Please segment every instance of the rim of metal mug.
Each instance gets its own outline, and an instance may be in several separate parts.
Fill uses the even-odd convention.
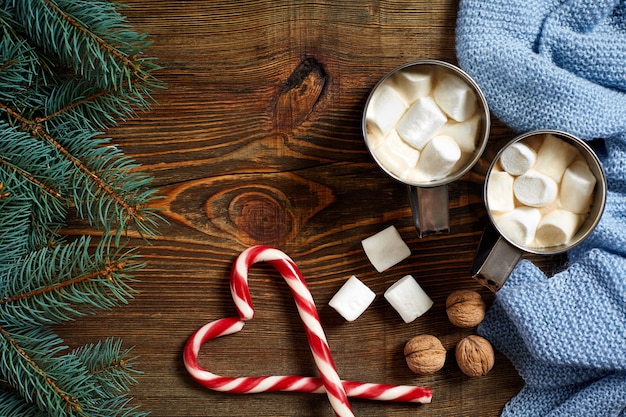
[[[526,132],[515,137],[507,143],[498,151],[490,165],[486,175],[483,187],[484,203],[491,223],[501,237],[513,246],[524,252],[542,255],[553,255],[562,253],[575,247],[581,243],[593,232],[600,220],[605,209],[607,189],[606,177],[601,163],[595,151],[583,140],[569,133],[554,129],[543,129]],[[597,184],[602,183],[601,187],[596,187],[595,193],[600,190],[600,196],[594,195],[594,202],[591,210],[588,216],[580,227],[587,226],[584,232],[577,231],[573,240],[568,243],[554,247],[536,248],[523,246],[516,243],[503,234],[494,219],[490,209],[487,197],[487,188],[491,172],[499,160],[504,150],[513,144],[537,135],[550,134],[572,141],[578,149],[583,151],[581,153],[596,176]],[[589,221],[589,217],[593,214],[593,219]]]
[[[433,59],[423,59],[405,63],[391,70],[378,81],[371,90],[366,101],[363,112],[361,124],[362,134],[369,152],[376,163],[387,175],[404,184],[424,188],[435,187],[450,183],[460,178],[469,172],[480,159],[487,145],[490,132],[491,121],[490,120],[490,111],[485,97],[482,91],[476,82],[464,71],[460,68],[447,62]],[[379,162],[372,150],[369,142],[366,127],[366,118],[368,108],[374,94],[379,87],[383,83],[396,73],[407,68],[420,65],[430,65],[444,67],[460,76],[473,88],[476,93],[485,114],[483,123],[484,129],[484,133],[482,137],[479,141],[479,145],[463,168],[450,175],[438,180],[423,183],[411,182],[402,179],[391,172]]]

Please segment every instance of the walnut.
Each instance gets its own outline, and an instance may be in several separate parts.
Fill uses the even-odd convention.
[[[426,375],[434,373],[443,367],[446,359],[446,350],[438,338],[431,335],[419,335],[409,340],[405,345],[404,352],[407,364],[410,370],[419,375]]]
[[[489,341],[477,335],[470,335],[461,340],[457,345],[455,353],[457,364],[463,373],[471,377],[485,376],[491,370],[494,365],[495,359],[495,354],[492,346]]]
[[[456,326],[463,328],[469,328],[477,326],[484,319],[486,306],[481,296],[478,292],[470,290],[458,290],[451,293],[446,300],[446,312],[451,323]]]

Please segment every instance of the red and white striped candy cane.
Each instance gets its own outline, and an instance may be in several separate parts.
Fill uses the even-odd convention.
[[[432,397],[432,391],[428,388],[411,386],[376,384],[341,380],[338,375],[313,299],[302,275],[293,261],[283,252],[267,246],[254,246],[242,252],[235,262],[232,270],[230,283],[231,291],[239,316],[220,319],[206,324],[191,335],[184,349],[184,363],[191,376],[203,386],[218,391],[236,393],[253,393],[275,391],[284,391],[318,393],[326,393],[336,415],[342,417],[353,416],[347,396],[374,400],[429,403]],[[306,334],[320,377],[288,376],[225,377],[216,375],[201,368],[198,363],[198,354],[202,345],[206,342],[217,337],[235,333],[241,330],[246,320],[253,319],[254,312],[248,285],[248,269],[257,262],[266,262],[273,266],[287,282],[294,297],[298,311],[304,324]]]

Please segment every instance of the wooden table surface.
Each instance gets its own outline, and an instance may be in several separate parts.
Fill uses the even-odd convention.
[[[488,150],[472,172],[450,186],[451,233],[419,239],[413,226],[405,186],[389,178],[375,165],[366,148],[360,130],[361,113],[369,91],[381,76],[402,63],[428,57],[455,63],[454,34],[458,0],[371,1],[298,1],[264,0],[229,1],[127,0],[124,12],[137,30],[149,33],[154,44],[149,51],[164,68],[157,74],[168,86],[155,95],[159,105],[107,133],[152,176],[164,197],[158,205],[168,222],[160,227],[160,236],[150,242],[135,241],[147,263],[135,286],[140,292],[129,305],[82,319],[58,330],[70,346],[112,336],[121,337],[139,358],[137,366],[143,373],[130,393],[153,417],[198,416],[333,416],[325,395],[282,393],[239,395],[213,392],[196,384],[185,372],[181,348],[194,330],[209,321],[236,314],[228,284],[232,260],[249,245],[273,245],[290,255],[302,270],[316,303],[342,379],[395,384],[413,384],[433,387],[433,403],[423,405],[351,400],[357,416],[495,416],[523,384],[507,358],[497,353],[495,368],[488,376],[474,380],[463,375],[452,357],[455,343],[475,330],[457,329],[446,320],[445,299],[452,290],[463,288],[478,289],[490,303],[494,297],[470,277],[469,270],[486,219],[481,195],[484,172],[498,146],[514,134],[494,118]],[[240,333],[210,342],[202,349],[200,363],[212,372],[229,376],[275,374],[317,375],[306,339],[287,286],[270,266],[259,264],[250,271],[250,285],[257,316]],[[387,287],[405,274],[412,274],[436,303],[423,317],[406,325],[382,296]],[[362,251],[361,240],[393,224],[411,249],[413,256],[383,273],[376,272]],[[431,376],[418,377],[407,369],[402,350],[407,339],[425,332],[439,337],[449,351],[445,368]],[[358,320],[346,323],[327,303],[349,276],[356,275],[378,295],[375,301]],[[548,267],[556,260],[544,258],[542,265]]]

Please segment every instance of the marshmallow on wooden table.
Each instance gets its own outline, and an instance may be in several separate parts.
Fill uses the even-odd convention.
[[[434,136],[422,150],[417,166],[419,171],[426,177],[432,179],[440,179],[445,177],[449,174],[461,157],[461,151],[456,141],[449,136]]]
[[[445,125],[442,126],[437,133],[439,135],[446,135],[454,138],[462,151],[470,153],[475,150],[478,139],[478,128],[482,117],[478,114],[462,122],[457,122],[453,120],[448,120]]]
[[[560,182],[565,170],[579,154],[577,148],[563,140],[551,134],[546,134],[542,144],[537,153],[537,159],[534,168],[538,171],[543,173],[549,176],[557,182]]]
[[[411,255],[410,249],[402,239],[396,228],[392,225],[374,235],[362,240],[362,246],[369,260],[378,272],[382,272],[394,265],[407,258]]]
[[[447,118],[431,97],[422,97],[417,100],[408,110],[400,120],[396,127],[397,132],[405,141],[418,150],[422,150],[425,145],[446,122]]]
[[[445,113],[451,118],[460,122],[464,121],[471,117],[476,112],[477,104],[477,99],[475,94],[470,85],[456,75],[448,74],[442,74],[435,87],[433,93],[434,100]]]
[[[505,148],[500,157],[500,164],[505,171],[512,175],[518,176],[524,174],[534,166],[537,156],[536,152],[529,146],[521,142],[517,142]]]
[[[524,205],[534,207],[541,207],[550,203],[556,199],[558,192],[558,184],[550,177],[534,170],[531,170],[515,179],[513,188],[515,197]]]
[[[513,210],[515,207],[514,193],[513,191],[514,177],[504,171],[492,171],[489,176],[487,187],[487,200],[490,212],[507,212]]]
[[[572,238],[584,219],[584,216],[570,212],[571,211],[560,209],[556,209],[545,215],[539,224],[536,231],[535,239],[538,244],[543,247],[548,247],[557,246],[568,243]]]
[[[591,171],[585,161],[581,160],[572,163],[566,170],[563,176],[561,184],[560,197],[561,206],[565,209],[580,214],[587,213],[591,205],[596,182],[596,178]]]
[[[408,108],[408,104],[400,94],[390,84],[384,84],[379,87],[374,94],[368,106],[366,117],[366,122],[376,127],[382,136],[386,136],[395,126]]]
[[[346,321],[355,321],[367,308],[371,304],[375,298],[375,293],[364,284],[354,275],[349,278],[334,296],[329,300],[329,305],[337,311]]]
[[[500,232],[510,240],[515,243],[522,246],[528,246],[534,240],[536,229],[541,219],[541,213],[538,208],[524,207],[520,207],[503,215],[496,220]]]
[[[433,302],[411,275],[406,275],[395,283],[385,291],[384,296],[385,298],[399,314],[405,323],[410,323],[422,315],[432,307]]]
[[[400,177],[404,176],[406,171],[413,169],[416,165],[420,156],[420,151],[410,146],[400,138],[394,129],[389,134],[378,147],[373,149],[372,152],[375,156],[381,165],[385,167],[389,171]]]
[[[431,81],[432,79],[431,72],[425,69],[415,70],[406,69],[394,74],[393,79],[397,86],[398,90],[405,98],[407,102],[411,103],[422,97],[429,95],[431,88]]]

